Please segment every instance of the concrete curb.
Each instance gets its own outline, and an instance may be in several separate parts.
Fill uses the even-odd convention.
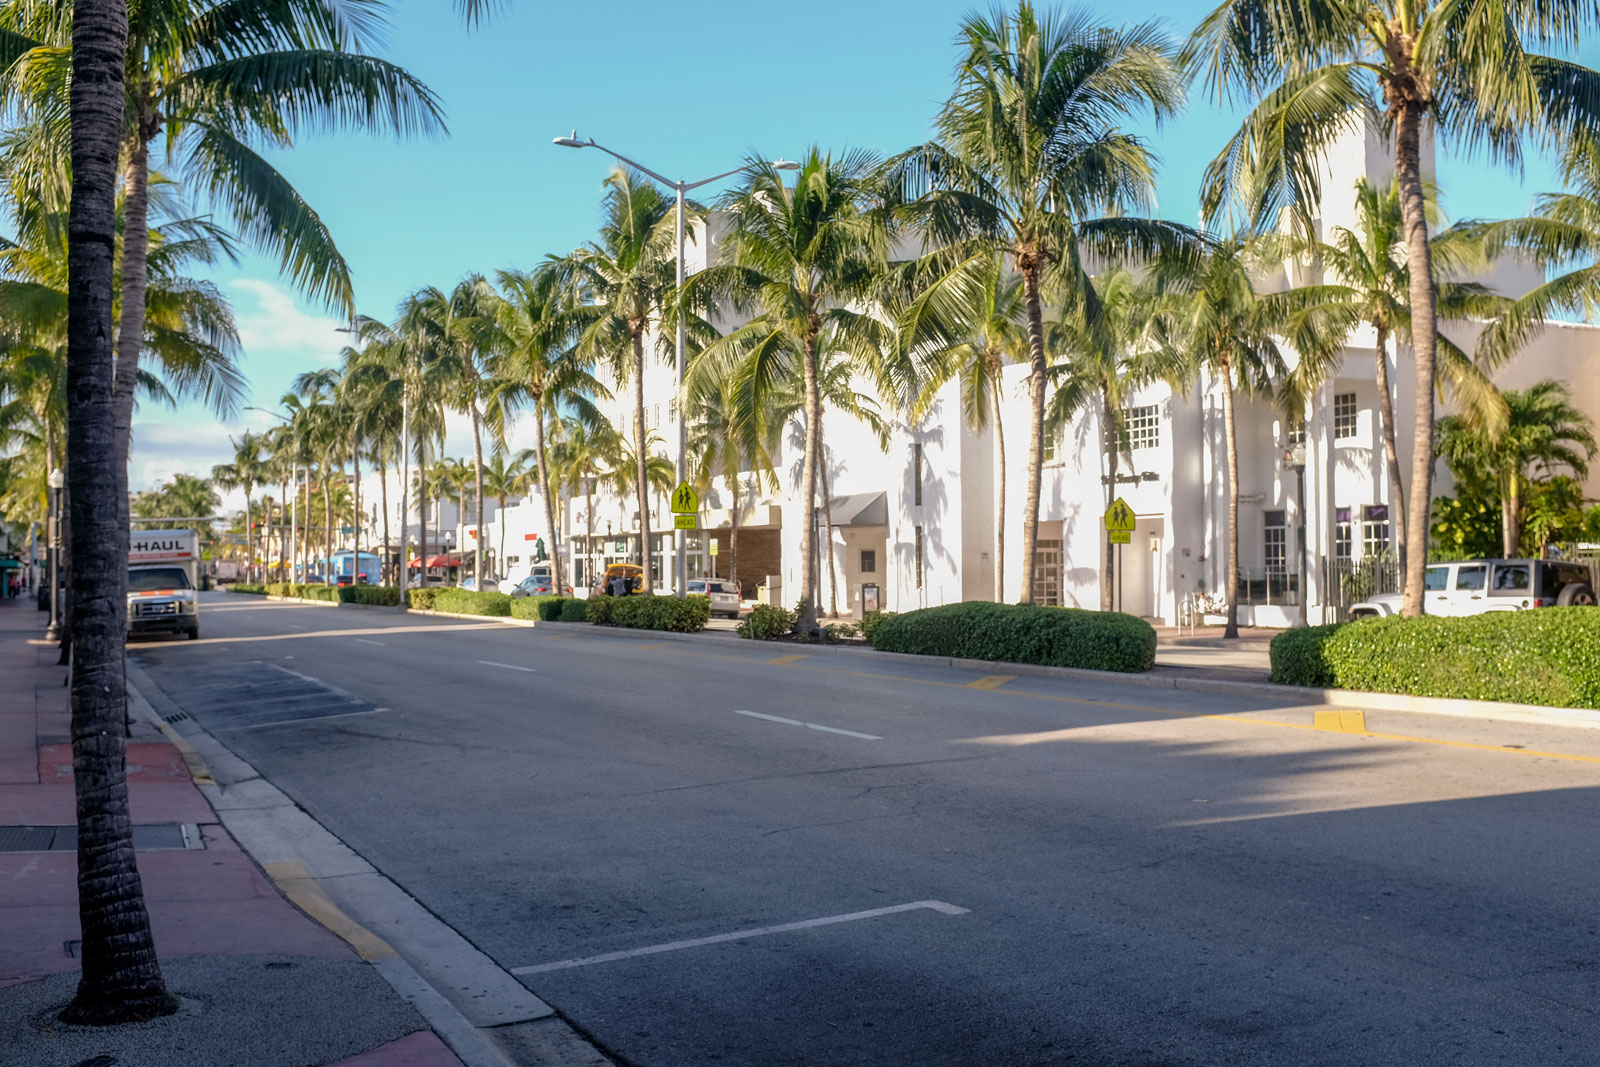
[[[911,662],[982,671],[987,674],[1003,673],[1083,682],[1160,688],[1291,701],[1297,704],[1325,704],[1363,710],[1388,711],[1592,729],[1600,729],[1600,710],[1330,689],[1197,677],[1168,672],[1195,668],[1160,668],[1141,674],[1099,671],[1032,664],[883,652],[866,647],[842,645],[796,645],[800,647],[840,653],[893,658]],[[399,608],[376,608],[384,611],[496,622],[651,641],[669,640],[692,641],[737,639],[729,631],[704,631],[692,634],[568,623],[472,616]],[[333,604],[327,606],[374,608],[370,605]],[[323,603],[271,597],[295,603]],[[767,642],[773,646],[790,647],[791,643]]]

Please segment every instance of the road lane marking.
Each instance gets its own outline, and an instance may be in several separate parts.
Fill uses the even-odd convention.
[[[366,643],[372,645],[383,646],[387,644],[385,642],[373,640],[366,638],[357,637],[355,640],[362,643]]]
[[[1364,712],[1358,710],[1338,709],[1314,710],[1313,725],[1318,730],[1351,734],[1367,734]]]
[[[532,673],[537,673],[536,669],[528,667],[504,663],[493,661],[479,660],[479,664],[503,668],[518,671]]]
[[[966,684],[966,688],[986,690],[995,690],[1009,682],[1015,680],[1017,676],[1009,675],[986,675]]]
[[[772,665],[788,665],[809,658],[807,654],[791,654],[767,660],[765,662]]]
[[[587,957],[513,968],[510,973],[517,975],[536,974],[733,941],[798,931],[836,924],[875,918],[917,910],[932,910],[951,917],[970,913],[968,909],[937,900],[925,900],[911,903],[784,924],[750,929]]]
[[[348,712],[323,715],[318,714],[235,727],[216,727],[214,732],[244,732],[290,725],[313,724],[328,720],[368,715],[388,711],[388,708],[374,708]]]
[[[782,724],[804,727],[810,729],[853,737],[866,740],[880,740],[884,738],[878,736],[782,717],[747,710],[735,709],[734,713],[741,715]]]

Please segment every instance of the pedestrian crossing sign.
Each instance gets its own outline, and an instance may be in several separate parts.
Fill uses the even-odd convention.
[[[699,497],[697,491],[685,480],[673,492],[671,498],[671,511],[675,514],[684,514],[693,515],[699,511]]]
[[[1121,532],[1130,533],[1134,530],[1136,518],[1132,509],[1122,498],[1117,497],[1104,514],[1104,522],[1107,532]]]

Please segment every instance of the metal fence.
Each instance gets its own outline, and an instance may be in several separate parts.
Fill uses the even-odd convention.
[[[1243,605],[1296,605],[1299,601],[1299,586],[1298,575],[1293,571],[1279,567],[1251,568],[1241,567],[1239,573],[1238,602]]]
[[[1397,557],[1389,552],[1356,560],[1324,557],[1321,561],[1324,578],[1323,588],[1328,590],[1328,599],[1335,612],[1335,617],[1341,619],[1347,618],[1350,607],[1372,596],[1401,592],[1403,580]]]

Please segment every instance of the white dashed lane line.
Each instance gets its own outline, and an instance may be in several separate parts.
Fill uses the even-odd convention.
[[[478,664],[531,673],[535,673],[536,669],[528,667],[492,661],[478,660]]]
[[[748,710],[735,709],[734,713],[740,715],[781,724],[797,726],[819,731],[847,736],[865,740],[882,740],[883,738],[879,736],[777,716],[770,715]]]

